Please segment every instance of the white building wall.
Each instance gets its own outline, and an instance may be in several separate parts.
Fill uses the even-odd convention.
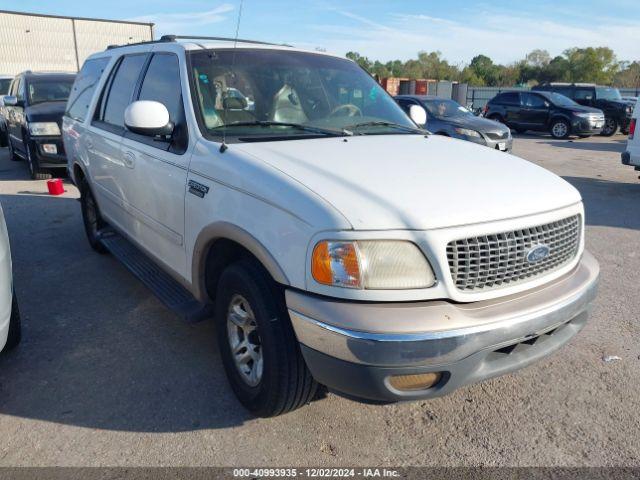
[[[78,63],[81,66],[85,58],[91,54],[105,49],[109,45],[152,40],[152,27],[148,24],[139,24],[82,19],[77,19],[19,14],[7,12],[0,12],[0,74],[9,74],[14,75],[24,70],[43,71],[76,71]],[[74,43],[74,25],[76,41]]]

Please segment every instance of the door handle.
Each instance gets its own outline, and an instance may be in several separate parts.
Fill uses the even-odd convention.
[[[123,160],[126,167],[133,169],[135,166],[135,155],[133,152],[129,151],[125,151],[123,155]]]

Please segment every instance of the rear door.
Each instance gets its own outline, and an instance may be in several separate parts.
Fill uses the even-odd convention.
[[[121,146],[121,152],[125,167],[119,180],[126,194],[127,210],[133,223],[136,239],[142,247],[175,272],[184,275],[186,264],[184,241],[184,205],[189,158],[188,151],[188,135],[182,91],[182,86],[187,79],[181,79],[181,64],[177,54],[166,52],[157,52],[151,57],[134,100],[156,101],[164,104],[175,127],[172,137],[168,139],[141,135],[126,131]]]
[[[85,143],[83,147],[87,153],[94,192],[102,213],[110,222],[127,232],[133,232],[134,223],[127,211],[129,193],[126,188],[127,173],[130,168],[124,161],[121,155],[120,145],[125,131],[124,122],[124,111],[131,102],[140,77],[148,57],[148,53],[137,53],[123,56],[118,59],[111,71],[108,79],[104,86],[90,126],[85,137]]]
[[[548,120],[550,104],[541,96],[535,93],[521,92],[522,108],[520,115],[520,124],[529,128],[540,130],[546,128]]]
[[[519,126],[521,121],[520,114],[521,107],[520,92],[507,92],[500,95],[500,99],[499,100],[504,109],[504,120],[508,125]]]

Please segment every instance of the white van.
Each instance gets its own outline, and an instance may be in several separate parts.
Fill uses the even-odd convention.
[[[640,108],[636,105],[630,125],[628,138],[626,148],[622,155],[622,164],[627,165],[634,166],[636,170],[640,170],[640,134],[635,133],[637,123],[640,116]]]
[[[467,142],[429,134],[415,125],[424,122],[424,109],[411,108],[412,121],[374,79],[352,61],[332,55],[257,42],[164,37],[159,41],[115,48],[90,56],[76,79],[62,126],[70,176],[81,192],[82,213],[89,242],[97,252],[111,252],[165,302],[189,321],[214,317],[219,349],[229,381],[240,402],[257,415],[270,416],[293,410],[315,398],[321,385],[352,398],[386,402],[442,396],[461,386],[513,371],[555,352],[583,328],[598,282],[599,264],[584,248],[584,208],[579,192],[561,178],[532,163]]]

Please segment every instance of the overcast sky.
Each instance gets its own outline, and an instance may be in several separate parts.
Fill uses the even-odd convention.
[[[342,55],[351,50],[381,61],[414,58],[419,50],[440,50],[451,63],[468,63],[473,56],[482,53],[502,63],[518,60],[534,48],[543,48],[555,55],[572,46],[610,46],[621,60],[640,60],[640,7],[637,0],[577,0],[495,1],[329,0],[244,0],[239,37],[286,43],[305,48],[322,48]],[[53,14],[137,20],[155,22],[157,35],[168,33],[220,36],[234,36],[240,1],[113,0],[96,2],[89,0],[42,1],[21,0],[19,10]]]

